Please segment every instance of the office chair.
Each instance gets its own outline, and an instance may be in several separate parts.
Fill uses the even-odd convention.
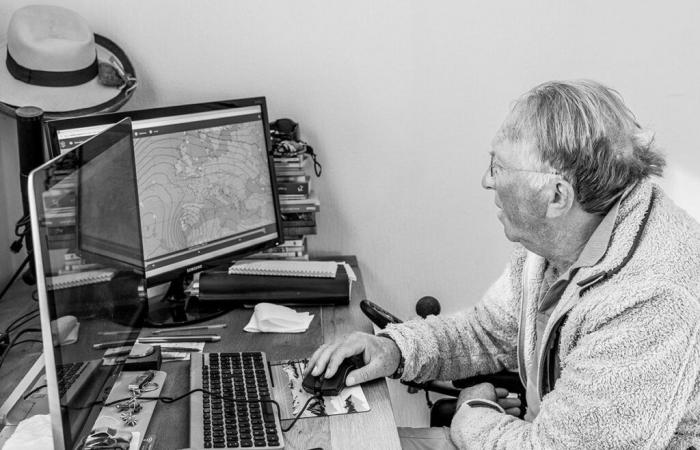
[[[463,379],[448,381],[441,381],[435,380],[422,383],[401,380],[402,384],[408,386],[409,393],[416,393],[421,390],[425,391],[427,405],[430,409],[430,427],[450,426],[456,409],[457,398],[461,390],[474,385],[487,382],[516,394],[521,402],[521,412],[519,416],[522,420],[526,410],[526,402],[525,389],[520,380],[518,373],[505,370],[494,374],[479,375]],[[381,329],[390,323],[402,323],[400,319],[368,300],[363,300],[360,305],[363,312],[371,321]],[[416,305],[416,313],[424,319],[429,315],[437,315],[440,311],[439,302],[433,297],[427,296],[419,299]],[[453,398],[441,398],[433,402],[430,398],[430,392],[446,395]]]

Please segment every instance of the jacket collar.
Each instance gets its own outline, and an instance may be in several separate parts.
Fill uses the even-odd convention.
[[[622,269],[631,258],[640,240],[650,213],[653,197],[653,184],[648,181],[641,181],[622,197],[600,224],[593,237],[600,231],[601,235],[607,232],[609,236],[606,245],[600,245],[603,239],[597,239],[590,248],[587,243],[581,256],[585,256],[585,262],[591,264],[578,264],[581,268],[581,280],[577,284],[580,288],[580,295],[584,294],[590,287],[611,277]]]

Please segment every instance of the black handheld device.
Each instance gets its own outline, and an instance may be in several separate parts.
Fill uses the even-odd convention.
[[[360,307],[364,314],[375,324],[381,329],[385,328],[388,323],[402,323],[402,320],[387,311],[376,304],[366,299],[360,302]]]
[[[355,355],[345,359],[339,366],[335,374],[329,378],[325,378],[323,374],[318,376],[314,376],[309,373],[302,382],[302,388],[313,395],[330,396],[337,396],[346,386],[346,379],[348,374],[352,371],[364,366],[364,362],[361,355]]]

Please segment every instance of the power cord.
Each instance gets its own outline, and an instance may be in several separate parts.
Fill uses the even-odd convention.
[[[27,238],[29,238],[31,222],[30,215],[25,215],[16,223],[14,232],[17,239],[11,244],[10,249],[13,253],[18,253],[23,247],[23,241]]]
[[[39,339],[26,339],[21,341],[20,341],[13,344],[13,346],[16,346],[25,343],[42,343],[43,341]]]
[[[25,324],[39,316],[39,310],[40,309],[36,308],[27,313],[23,314],[12,322],[5,330],[5,334],[9,334],[9,333]]]
[[[225,401],[231,401],[239,403],[271,403],[275,405],[277,409],[277,415],[281,425],[282,420],[281,413],[281,407],[277,401],[270,399],[259,399],[255,400],[241,399],[233,397],[224,397],[217,393],[214,393],[201,388],[198,388],[176,397],[158,396],[160,397],[139,397],[138,400],[150,400],[161,401],[166,404],[174,403],[195,393],[200,392]],[[130,396],[109,402],[97,401],[83,406],[61,405],[63,407],[74,410],[78,410],[90,408],[97,406],[107,407],[130,400]],[[286,433],[293,427],[306,409],[312,400],[321,398],[320,393],[313,396],[309,397],[298,414],[293,419],[290,425],[286,428],[282,428],[282,431]],[[37,390],[42,387],[41,385]]]
[[[10,340],[9,345],[5,349],[0,356],[0,368],[1,368],[9,352],[16,343],[19,337],[26,333],[33,332],[41,332],[41,329],[37,328],[28,328],[18,332],[15,337]]]
[[[23,400],[25,400],[33,394],[38,391],[47,387],[46,383],[42,385],[38,386],[23,396]]]
[[[28,255],[23,261],[5,286],[0,294],[0,300],[4,296],[14,282],[20,275],[25,267],[30,261],[31,256]]]

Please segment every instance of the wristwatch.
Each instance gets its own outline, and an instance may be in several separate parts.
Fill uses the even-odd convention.
[[[389,376],[389,378],[394,379],[398,379],[402,377],[404,371],[405,363],[405,359],[399,348],[400,356],[400,360],[397,368],[393,374]],[[390,336],[383,334],[380,336],[387,338],[391,340],[396,344],[396,342]],[[398,345],[397,343],[397,347],[398,349]]]
[[[399,364],[396,370],[390,377],[392,379],[398,379],[402,377],[404,371],[405,361],[403,355],[400,355],[400,359]]]

